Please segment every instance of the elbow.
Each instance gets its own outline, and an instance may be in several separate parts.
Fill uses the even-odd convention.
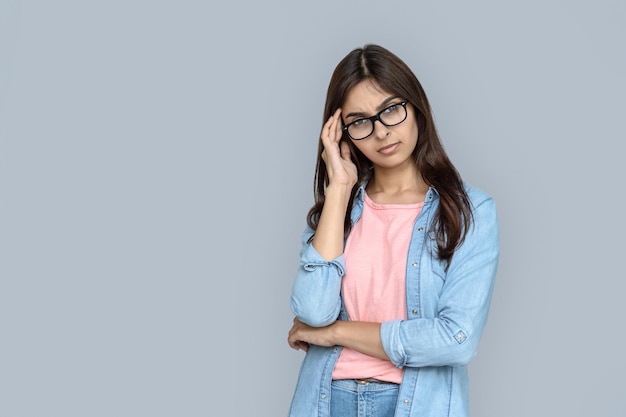
[[[315,305],[307,305],[299,302],[292,298],[291,303],[291,309],[298,320],[312,327],[325,327],[335,322],[339,315],[339,306],[323,308],[325,306]]]
[[[452,367],[467,366],[475,356],[475,352],[474,350],[459,346],[451,346],[448,348],[439,350],[426,355],[414,353],[410,353],[401,360],[392,361],[396,366],[421,367],[438,367],[447,366]]]
[[[446,365],[453,366],[467,366],[472,360],[475,356],[476,352],[472,347],[464,347],[461,346],[454,348],[454,352],[452,352],[449,359],[449,363]]]
[[[434,352],[429,356],[415,355],[415,357],[408,357],[405,365],[412,367],[420,367],[431,366],[438,367],[445,366],[454,367],[467,366],[475,356],[475,352],[471,347],[459,346],[449,346],[448,348]]]
[[[337,318],[337,316],[332,317],[332,316],[323,317],[315,315],[305,316],[295,316],[302,322],[312,327],[325,327],[335,322]]]
[[[447,335],[446,350],[447,361],[446,365],[453,366],[466,366],[472,361],[476,354],[476,350],[481,336],[481,327],[472,326],[462,326],[453,321],[448,318],[443,318],[440,324],[445,325]],[[467,331],[468,327],[472,330]]]
[[[476,351],[477,343],[474,343],[474,341],[467,338],[460,342],[458,338],[454,338],[457,340],[454,345],[450,346],[446,363],[446,365],[451,366],[465,366],[469,364],[476,355]]]

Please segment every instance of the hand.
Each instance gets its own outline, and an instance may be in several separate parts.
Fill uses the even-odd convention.
[[[307,351],[310,344],[329,347],[335,345],[332,340],[332,335],[331,331],[334,324],[324,327],[313,327],[309,326],[295,318],[294,318],[292,327],[289,332],[288,341],[290,347],[296,350],[302,350]]]
[[[345,141],[341,141],[342,136],[341,109],[337,109],[336,111],[323,126],[321,135],[321,139],[324,149],[321,155],[326,165],[329,179],[329,184],[335,184],[346,185],[351,187],[358,181],[357,168],[350,158],[350,149],[348,145]]]

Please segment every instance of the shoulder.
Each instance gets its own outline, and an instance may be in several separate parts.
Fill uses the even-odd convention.
[[[491,196],[481,189],[465,184],[463,185],[470,201],[472,214],[472,223],[477,227],[487,224],[493,224],[497,226],[497,213],[495,201]]]
[[[498,235],[498,218],[495,201],[492,197],[482,190],[465,184],[465,188],[471,204],[472,215],[471,224],[472,222],[471,235],[479,236],[485,244],[492,241],[497,247]]]
[[[470,201],[473,209],[475,209],[483,204],[488,202],[493,203],[493,198],[481,189],[477,188],[465,183],[464,187]]]

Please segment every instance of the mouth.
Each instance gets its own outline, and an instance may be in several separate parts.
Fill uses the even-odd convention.
[[[398,147],[400,143],[398,142],[391,144],[378,149],[377,152],[384,154],[390,154],[394,152]]]

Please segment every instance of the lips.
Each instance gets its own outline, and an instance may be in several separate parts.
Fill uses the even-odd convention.
[[[394,152],[398,147],[400,143],[398,142],[396,143],[390,144],[378,149],[377,152],[384,154],[390,154]]]

